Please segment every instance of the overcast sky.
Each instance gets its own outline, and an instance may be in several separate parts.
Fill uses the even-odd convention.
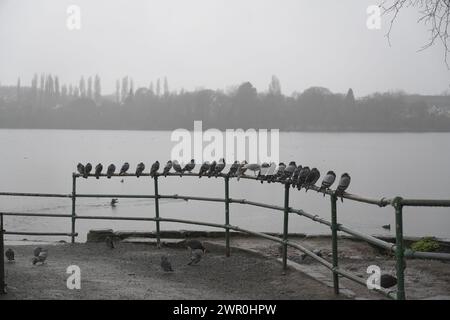
[[[128,75],[134,79],[135,87],[146,86],[159,77],[167,76],[171,90],[204,88],[223,89],[249,80],[259,91],[266,90],[272,74],[279,76],[284,94],[303,90],[311,86],[325,86],[336,92],[345,92],[351,86],[358,97],[374,92],[400,89],[410,93],[438,94],[450,88],[450,72],[445,65],[442,46],[436,46],[422,52],[416,52],[427,40],[427,27],[417,23],[418,13],[414,10],[403,11],[394,27],[390,48],[385,36],[389,20],[382,18],[382,30],[369,30],[366,26],[367,15],[366,10],[369,5],[378,4],[377,0],[137,0],[0,0],[0,83],[14,85],[20,75],[23,84],[29,85],[34,72],[58,74],[62,83],[76,83],[82,75],[100,74],[104,93],[113,92],[116,78]],[[70,31],[66,26],[67,8],[71,3],[81,7],[81,30]]]

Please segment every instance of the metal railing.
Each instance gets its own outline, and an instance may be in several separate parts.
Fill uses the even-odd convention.
[[[82,175],[72,173],[72,193],[66,194],[0,192],[0,196],[71,198],[72,206],[71,214],[25,213],[17,212],[0,212],[0,254],[0,292],[5,292],[4,271],[4,255],[3,240],[5,235],[69,236],[73,244],[77,236],[76,229],[76,221],[80,219],[113,220],[152,221],[156,223],[156,238],[157,246],[160,247],[160,222],[169,222],[198,225],[225,229],[225,255],[230,256],[230,230],[244,233],[274,241],[282,244],[282,261],[283,269],[287,269],[287,248],[292,247],[301,251],[331,271],[333,276],[333,285],[335,294],[339,294],[339,275],[362,285],[366,286],[366,280],[339,267],[338,258],[338,231],[345,233],[395,254],[396,260],[397,291],[391,291],[381,288],[372,290],[382,293],[390,298],[402,300],[406,299],[404,276],[405,262],[404,258],[414,258],[450,260],[450,254],[440,253],[417,252],[404,248],[403,233],[403,206],[444,207],[450,207],[450,200],[429,200],[405,199],[398,197],[391,199],[373,199],[345,193],[341,196],[345,199],[383,207],[390,205],[395,209],[396,239],[395,244],[377,238],[351,229],[338,223],[337,210],[337,194],[331,190],[319,190],[330,196],[331,204],[331,221],[326,220],[315,214],[309,213],[303,210],[291,208],[289,204],[290,183],[284,183],[284,206],[279,206],[251,201],[244,199],[234,199],[229,197],[229,183],[230,177],[223,173],[217,176],[224,179],[225,197],[221,198],[176,195],[160,195],[158,189],[158,181],[162,174],[154,175],[154,195],[106,194],[80,194],[76,192],[76,180]],[[76,198],[130,198],[155,199],[155,217],[92,216],[81,216],[76,214]],[[295,214],[327,226],[331,228],[331,237],[332,261],[330,262],[299,244],[293,242],[288,239],[289,214]],[[159,199],[177,199],[214,202],[223,202],[225,206],[225,218],[224,224],[160,217]],[[245,229],[230,224],[230,203],[260,207],[279,211],[283,211],[283,233],[282,238],[264,233]],[[3,216],[46,217],[71,218],[71,233],[4,231],[3,226]],[[136,174],[115,174],[111,177],[134,177]],[[198,177],[197,173],[184,173],[183,177]],[[242,179],[256,180],[256,177],[243,175]],[[311,190],[319,191],[318,187],[312,185]],[[179,176],[179,174],[170,173],[166,176]],[[142,174],[139,176],[150,176],[150,174]],[[107,177],[103,173],[100,177]]]

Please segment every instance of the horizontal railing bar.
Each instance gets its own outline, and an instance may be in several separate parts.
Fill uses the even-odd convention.
[[[155,197],[154,195],[150,195],[126,194],[76,194],[76,198],[133,198],[140,199],[138,198],[150,199],[154,199]]]
[[[78,233],[73,233],[75,234],[69,233],[55,233],[37,232],[21,232],[9,231],[5,231],[4,234],[11,235],[21,235],[40,236],[67,236],[71,237],[72,236],[78,236]]]
[[[284,208],[280,206],[273,205],[267,204],[251,201],[244,199],[236,199],[230,198],[229,201],[231,203],[246,204],[259,207],[281,211],[284,211]]]
[[[41,193],[25,193],[7,192],[0,192],[0,196],[14,196],[33,197],[49,197],[62,198],[71,198],[72,196],[72,194],[61,194]]]
[[[221,202],[225,202],[225,199],[221,198],[200,197],[194,196],[186,196],[180,195],[174,194],[176,195],[159,195],[159,198],[162,199],[174,199],[187,200],[202,201]]]
[[[409,258],[427,259],[444,260],[450,260],[450,254],[448,253],[428,252],[422,252],[414,251],[410,249],[406,249],[405,252],[405,256]]]
[[[434,207],[450,207],[450,200],[446,200],[420,199],[400,199],[400,204],[404,206],[415,206]]]
[[[12,212],[0,212],[0,215],[7,216],[17,216],[36,217],[59,217],[66,218],[73,217],[69,214],[58,214],[38,213],[30,213]]]

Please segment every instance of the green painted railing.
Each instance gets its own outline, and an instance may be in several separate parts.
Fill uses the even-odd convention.
[[[28,193],[0,192],[0,196],[70,198],[72,202],[71,214],[26,213],[14,212],[0,212],[0,292],[5,294],[6,290],[4,271],[4,235],[63,236],[70,236],[73,244],[77,236],[76,229],[76,219],[154,221],[156,225],[157,246],[160,247],[160,222],[171,222],[221,228],[225,230],[225,255],[230,256],[230,230],[245,233],[277,242],[282,245],[282,261],[283,269],[287,269],[287,248],[292,247],[301,251],[332,271],[334,293],[339,295],[339,276],[347,278],[362,285],[366,286],[366,280],[338,267],[338,231],[346,233],[354,237],[365,241],[395,254],[396,260],[397,288],[396,292],[383,289],[372,289],[391,298],[402,300],[406,299],[404,278],[405,262],[404,258],[416,258],[450,260],[450,254],[416,252],[409,249],[405,250],[403,238],[403,207],[408,206],[439,207],[450,207],[450,200],[427,200],[394,198],[371,199],[347,193],[343,195],[345,199],[383,207],[390,205],[395,209],[396,237],[395,244],[374,237],[351,229],[338,223],[337,206],[337,197],[334,191],[326,189],[325,193],[330,196],[331,204],[331,221],[325,220],[317,215],[289,207],[290,183],[284,183],[284,206],[279,206],[251,201],[244,199],[233,199],[229,197],[229,184],[230,178],[225,173],[217,176],[224,179],[225,187],[225,198],[218,198],[176,195],[160,195],[158,189],[160,173],[154,177],[154,194],[150,195],[144,194],[125,195],[117,194],[81,194],[76,192],[76,182],[80,175],[75,173],[72,176],[72,194]],[[88,216],[80,216],[76,214],[76,198],[132,198],[155,199],[155,217]],[[289,214],[295,214],[312,220],[330,227],[332,243],[332,259],[331,263],[303,246],[288,239]],[[178,199],[199,201],[220,202],[225,203],[225,220],[223,224],[160,217],[159,199]],[[282,238],[260,232],[244,229],[230,224],[230,203],[255,206],[283,212],[283,233]],[[45,217],[71,218],[71,233],[36,232],[21,232],[4,230],[3,225],[4,216]],[[135,177],[134,173],[121,175],[116,174],[111,177]],[[194,173],[186,173],[184,177],[199,177]],[[255,177],[243,175],[242,179],[256,180]],[[166,176],[179,176],[179,174],[170,173]],[[313,186],[312,190],[319,191],[319,187]],[[142,174],[139,176],[150,176],[150,174]],[[103,173],[100,177],[107,177]]]

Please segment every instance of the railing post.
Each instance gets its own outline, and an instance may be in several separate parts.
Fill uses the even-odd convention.
[[[335,193],[333,193],[330,198],[331,198],[331,220],[332,242],[332,260],[333,268],[338,268],[338,242],[337,233],[338,229],[337,218],[337,197]],[[336,295],[339,294],[339,276],[337,272],[333,270],[333,282],[334,292]]]
[[[0,294],[6,294],[5,272],[4,265],[4,240],[3,219],[3,214],[0,213],[0,255],[1,253],[0,260]]]
[[[228,227],[230,221],[229,218],[229,177],[227,176],[226,175],[224,179],[225,183],[225,223]],[[226,252],[226,257],[230,257],[230,232],[229,228],[225,228]]]
[[[75,173],[73,173],[72,176],[72,208],[71,227],[71,242],[72,244],[75,243],[75,231],[76,225],[75,227],[76,221],[76,178],[77,178]]]
[[[160,248],[160,230],[159,211],[159,202],[158,183],[158,177],[157,173],[154,177],[154,183],[155,203],[155,209],[156,227],[157,247],[158,248]]]
[[[403,226],[402,211],[403,207],[402,202],[402,198],[396,197],[393,203],[395,210],[396,237],[396,252],[395,250],[396,258],[396,263],[397,285],[397,300],[405,300],[406,298],[405,294],[404,279],[404,271],[406,267],[405,264],[404,257],[403,234]]]
[[[288,237],[288,229],[289,209],[290,211],[289,204],[289,191],[290,185],[289,183],[285,183],[285,189],[284,210],[284,214],[283,235],[283,242],[284,240],[283,247],[283,254],[282,258],[283,266],[283,270],[287,270],[287,251],[288,247],[286,241],[287,243]]]

